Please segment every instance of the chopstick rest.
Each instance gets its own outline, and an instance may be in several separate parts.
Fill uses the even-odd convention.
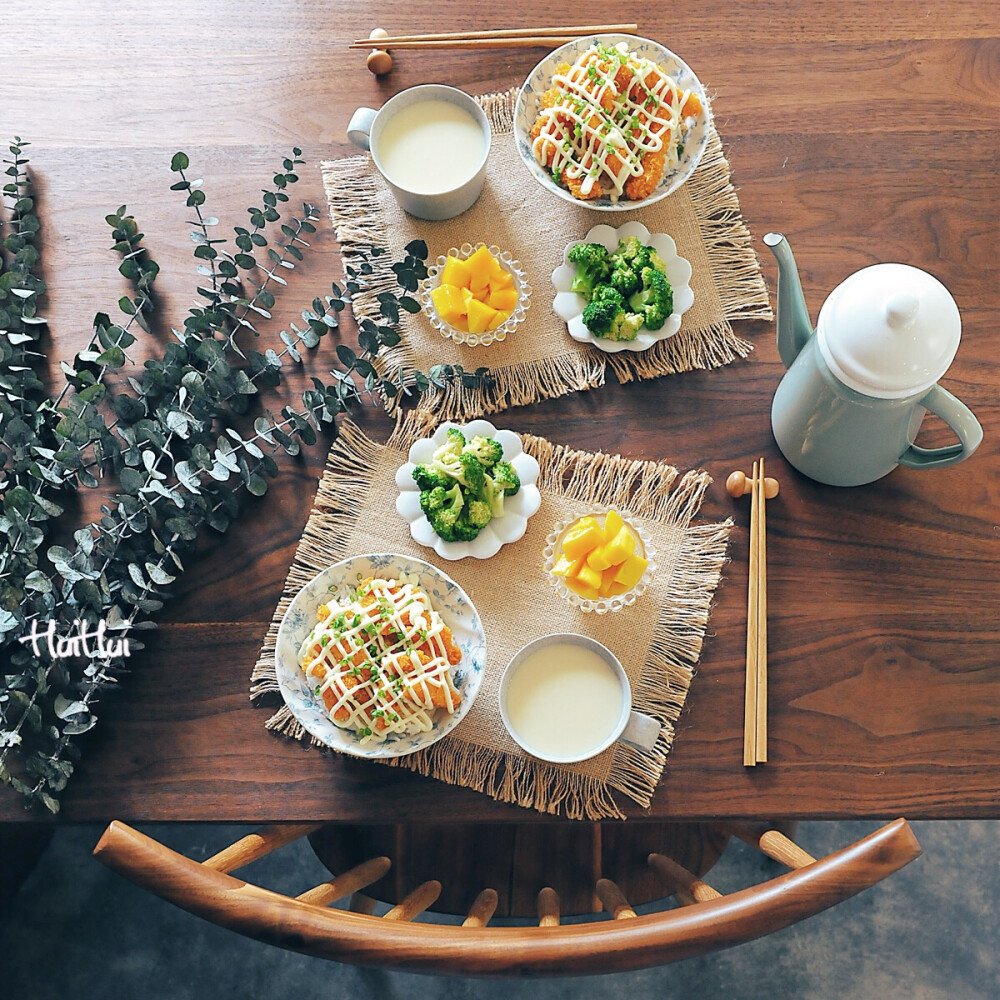
[[[754,464],[750,480],[742,471],[735,471],[727,478],[726,491],[735,498],[751,493],[746,672],[744,727],[744,766],[754,766],[767,761],[767,607],[766,584],[766,500],[775,498],[780,490],[777,480],[765,476],[763,457]]]

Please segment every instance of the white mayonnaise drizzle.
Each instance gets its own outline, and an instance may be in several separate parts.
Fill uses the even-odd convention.
[[[330,600],[327,613],[300,646],[299,661],[317,695],[330,691],[335,696],[328,715],[337,726],[355,731],[361,744],[385,740],[387,734],[428,732],[433,726],[433,714],[439,706],[451,713],[460,705],[460,695],[451,683],[448,649],[442,636],[445,625],[424,591],[409,582],[372,578],[343,600]]]
[[[566,74],[554,74],[552,86],[562,95],[553,106],[540,111],[541,131],[532,144],[533,155],[542,165],[548,165],[556,178],[583,178],[579,191],[588,196],[599,183],[614,202],[619,199],[629,178],[644,174],[642,157],[663,150],[665,171],[678,163],[677,146],[686,125],[681,112],[692,91],[682,89],[654,63],[631,52],[624,41],[613,48],[594,45],[581,55]],[[623,65],[633,71],[620,93],[615,80]],[[610,95],[611,110],[604,109]]]

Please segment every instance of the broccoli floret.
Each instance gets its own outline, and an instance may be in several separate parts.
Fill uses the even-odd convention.
[[[429,514],[434,511],[442,508],[448,503],[448,492],[443,487],[439,486],[431,490],[422,490],[420,493],[420,504],[421,508],[425,514]]]
[[[480,529],[486,526],[492,519],[492,512],[489,503],[480,499],[474,499],[468,503],[463,514],[463,518],[471,525]]]
[[[458,518],[446,510],[434,512],[429,518],[431,526],[437,535],[445,541],[457,541],[455,530]]]
[[[417,487],[422,491],[430,491],[438,487],[449,488],[452,484],[451,478],[446,475],[433,464],[429,465],[422,464],[415,466],[412,475]]]
[[[466,443],[465,435],[457,428],[453,427],[447,428],[445,439],[442,444],[437,448],[433,454],[433,459],[436,461],[445,462],[450,457],[457,459]]]
[[[601,295],[596,295],[588,304],[583,311],[582,318],[586,327],[597,336],[607,337],[614,326],[617,318],[624,310],[624,300],[620,293],[610,286],[600,286]]]
[[[496,466],[491,472],[486,474],[484,487],[479,498],[489,506],[492,517],[497,518],[502,516],[504,512],[504,502],[505,496],[503,488],[494,482],[491,473],[495,472]]]
[[[590,301],[600,301],[609,300],[624,306],[624,300],[620,293],[609,284],[602,284],[595,287]]]
[[[454,537],[450,540],[459,541],[471,541],[475,539],[483,528],[473,524],[463,511],[463,515],[459,517],[454,526],[453,531]]]
[[[495,486],[503,491],[505,496],[513,496],[519,491],[521,484],[517,472],[509,462],[499,462],[492,471],[492,479]]]
[[[619,292],[622,296],[626,298],[641,289],[642,283],[638,270],[627,264],[622,264],[613,268],[609,281],[610,286]]]
[[[483,488],[485,472],[481,463],[474,454],[463,452],[459,457],[460,470],[459,482],[477,497]]]
[[[643,323],[643,316],[623,311],[616,318],[611,330],[606,339],[617,341],[631,341],[635,340]]]
[[[629,298],[629,308],[642,315],[645,326],[650,330],[659,330],[673,311],[673,296],[670,284],[664,273],[652,267],[645,267],[641,273],[643,288]]]
[[[463,451],[475,456],[484,468],[489,468],[502,458],[502,445],[494,439],[478,435],[472,438],[464,447]]]
[[[444,506],[426,513],[432,528],[440,537],[447,541],[457,540],[455,536],[455,529],[465,505],[465,501],[460,484],[456,482],[450,490],[446,491],[446,502]]]
[[[652,267],[661,272],[666,274],[666,265],[662,258],[654,248],[646,248],[650,250],[648,266]]]
[[[617,248],[611,255],[612,268],[615,269],[627,266],[632,267],[638,275],[644,267],[649,266],[651,252],[651,248],[647,247],[634,235],[620,240]]]
[[[577,274],[571,284],[571,290],[584,296],[589,301],[591,297],[594,287],[608,280],[611,272],[611,263],[607,249],[600,243],[578,243],[569,249],[568,260],[576,266]]]

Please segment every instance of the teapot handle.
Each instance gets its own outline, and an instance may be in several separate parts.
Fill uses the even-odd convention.
[[[918,403],[934,413],[947,423],[960,439],[956,444],[930,449],[912,445],[900,456],[899,464],[918,469],[938,468],[957,463],[967,458],[977,449],[983,438],[982,427],[970,409],[953,395],[938,385],[934,385]]]

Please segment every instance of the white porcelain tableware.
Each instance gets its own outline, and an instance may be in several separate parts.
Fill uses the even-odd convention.
[[[690,285],[692,270],[690,263],[678,255],[675,242],[668,234],[651,234],[645,226],[637,222],[631,222],[615,229],[606,225],[595,226],[580,240],[574,240],[565,248],[563,262],[551,275],[556,294],[553,303],[553,309],[566,323],[571,337],[578,342],[591,344],[608,353],[617,353],[624,350],[636,352],[644,351],[658,342],[673,336],[679,331],[683,315],[694,304],[694,293]],[[654,246],[663,260],[673,292],[673,312],[659,330],[651,331],[642,326],[635,341],[614,341],[595,336],[583,323],[582,314],[587,303],[583,297],[570,289],[577,272],[575,266],[568,261],[568,253],[572,246],[580,242],[602,243],[610,252],[617,248],[619,240],[629,236],[637,236],[644,245]]]
[[[428,220],[442,220],[455,217],[470,208],[478,198],[484,186],[487,161],[491,143],[491,132],[489,122],[481,106],[471,96],[456,88],[435,84],[426,84],[409,88],[395,95],[378,110],[364,107],[357,110],[352,117],[347,130],[348,138],[362,149],[371,151],[373,161],[401,208],[415,217]],[[387,126],[397,116],[406,115],[418,104],[431,101],[447,103],[467,112],[480,128],[483,146],[481,157],[467,178],[444,190],[424,191],[407,182],[387,168],[380,150],[380,141]],[[448,156],[448,150],[428,148],[423,156],[430,160]]]
[[[512,739],[528,753],[542,760],[554,763],[573,763],[593,758],[620,740],[647,751],[653,748],[661,730],[661,723],[653,717],[632,710],[631,686],[620,661],[607,647],[590,637],[573,633],[556,633],[539,638],[522,647],[509,662],[501,679],[498,695],[499,712],[504,725]],[[524,662],[552,646],[561,647],[574,647],[597,656],[610,670],[617,683],[617,691],[620,696],[617,714],[609,731],[596,734],[593,743],[580,748],[581,736],[591,735],[572,731],[574,719],[566,720],[571,728],[565,735],[572,740],[565,751],[554,749],[560,738],[556,729],[544,733],[552,746],[543,749],[519,728],[519,714],[534,715],[539,709],[544,715],[565,716],[573,711],[573,693],[562,686],[574,678],[571,664],[560,663],[550,677],[535,677],[540,682],[531,689],[521,691],[520,698],[544,698],[551,705],[517,705],[512,698],[513,688],[518,682],[518,672],[537,665]],[[577,718],[577,728],[593,720]]]
[[[531,174],[542,187],[572,204],[596,211],[616,212],[637,210],[662,199],[679,188],[695,169],[707,145],[711,120],[710,106],[701,83],[687,64],[670,50],[653,40],[627,34],[601,34],[585,36],[562,45],[540,61],[527,77],[519,92],[514,113],[514,135],[520,157]],[[640,57],[651,59],[683,88],[698,95],[703,111],[695,119],[685,138],[683,151],[676,166],[666,170],[656,189],[646,199],[612,202],[608,196],[585,201],[575,198],[568,190],[555,182],[547,169],[536,160],[532,152],[530,132],[541,108],[542,97],[551,86],[552,78],[561,62],[571,64],[595,42],[612,45],[623,42]]]
[[[429,293],[441,285],[440,277],[449,256],[454,256],[466,261],[483,243],[475,244],[465,243],[459,248],[451,248],[446,255],[440,255],[428,269],[428,275],[419,286],[417,298],[432,325],[442,336],[467,346],[487,346],[495,341],[502,342],[523,320],[530,301],[532,290],[519,261],[512,259],[512,254],[494,245],[487,248],[504,270],[511,274],[514,288],[518,293],[517,303],[511,315],[498,328],[477,333],[472,333],[454,328],[439,316]]]
[[[296,594],[285,613],[279,628],[275,657],[277,679],[283,699],[297,721],[315,738],[334,749],[353,756],[372,759],[399,757],[426,748],[454,730],[469,711],[481,686],[486,660],[486,640],[478,612],[462,588],[436,566],[406,555],[382,553],[355,556],[328,567],[311,580]],[[298,650],[316,624],[316,610],[339,591],[346,591],[369,577],[392,579],[404,578],[420,585],[452,633],[454,641],[462,652],[462,660],[452,669],[451,678],[461,697],[461,703],[453,715],[439,709],[432,731],[413,735],[390,735],[385,742],[361,745],[353,732],[339,727],[331,720],[321,697],[316,695],[299,662]]]
[[[536,485],[539,469],[537,461],[523,450],[519,436],[510,430],[498,430],[488,420],[478,419],[463,425],[450,422],[442,423],[430,438],[421,438],[411,446],[407,461],[397,470],[396,481],[400,491],[396,505],[398,513],[409,523],[411,535],[418,544],[431,548],[445,560],[458,560],[469,556],[481,559],[491,558],[504,545],[518,540],[525,534],[528,519],[537,511],[540,504],[540,495]],[[434,452],[444,441],[449,427],[457,427],[469,438],[478,435],[495,438],[503,447],[502,461],[510,462],[522,482],[518,493],[505,499],[503,516],[490,521],[472,542],[446,542],[436,534],[420,507],[420,492],[412,476],[414,465],[430,462]]]

